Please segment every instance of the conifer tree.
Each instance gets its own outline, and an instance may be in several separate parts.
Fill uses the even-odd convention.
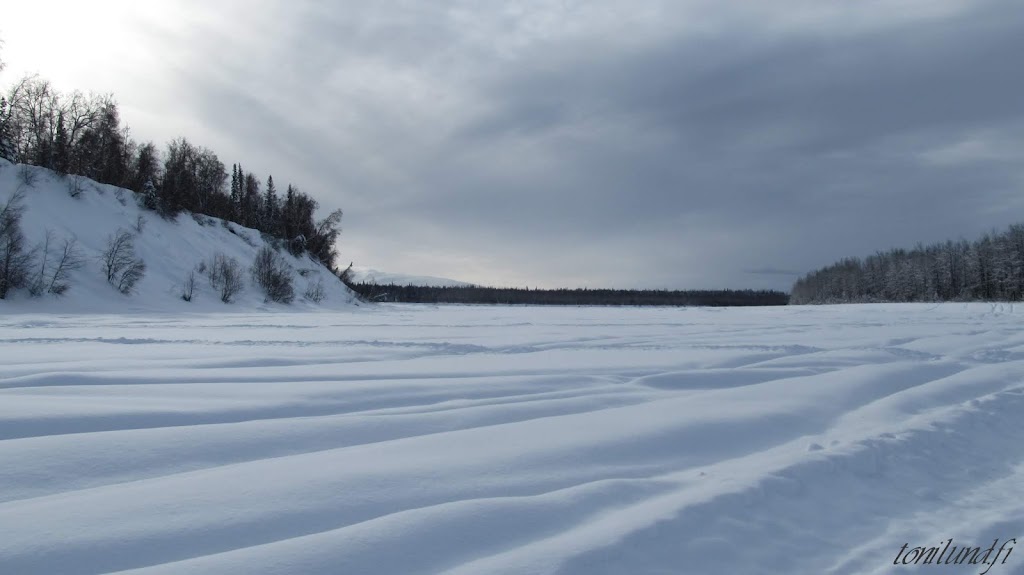
[[[241,211],[241,189],[240,166],[237,164],[233,164],[233,168],[230,193],[231,215],[229,219],[237,222],[239,220]]]
[[[152,180],[147,180],[143,186],[141,193],[144,207],[154,211],[160,211],[160,198],[155,185]]]
[[[283,237],[287,240],[292,240],[297,234],[297,226],[295,220],[295,200],[296,190],[290,183],[287,188],[281,217]]]
[[[69,151],[67,130],[66,130],[63,112],[59,112],[58,116],[56,129],[53,168],[58,174],[65,174],[68,170]]]
[[[13,162],[16,158],[11,121],[11,110],[6,97],[0,97],[0,157]]]
[[[272,175],[268,177],[263,203],[262,231],[275,236],[279,235],[279,230],[280,208]]]
[[[136,155],[129,183],[129,188],[136,192],[143,193],[147,184],[155,187],[154,183],[158,180],[160,167],[159,164],[158,152],[152,141],[140,146]]]

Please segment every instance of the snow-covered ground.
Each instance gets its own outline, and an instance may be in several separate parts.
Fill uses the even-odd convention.
[[[14,574],[414,574],[672,574],[981,573],[982,566],[893,566],[902,546],[989,545],[995,539],[1024,539],[1024,316],[1009,305],[950,304],[726,309],[545,308],[384,306],[338,313],[268,313],[66,316],[19,313],[0,316],[0,572]],[[1024,548],[988,573],[1024,573]]]

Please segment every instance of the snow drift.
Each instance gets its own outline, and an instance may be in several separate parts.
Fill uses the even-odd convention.
[[[451,574],[729,574],[982,573],[981,565],[892,565],[902,546],[989,545],[995,539],[1024,538],[1024,333],[1012,306],[946,304],[714,309],[386,306],[353,313],[310,313],[69,316],[21,314],[0,317],[0,571],[19,575],[112,573],[216,575]],[[988,573],[1022,573],[1024,548]]]

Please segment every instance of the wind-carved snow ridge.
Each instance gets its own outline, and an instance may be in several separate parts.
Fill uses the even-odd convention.
[[[893,566],[902,545],[931,546],[952,538],[959,544],[983,545],[1024,535],[1024,425],[1024,334],[1012,306],[947,304],[725,309],[650,309],[381,306],[372,313],[318,313],[67,316],[20,314],[0,318],[0,566],[15,574],[334,574],[338,573],[569,574],[742,573],[809,574],[982,572],[978,567]],[[1024,548],[989,573],[1021,573]]]
[[[62,296],[45,295],[32,299],[25,289],[13,292],[0,302],[0,313],[48,312],[55,313],[100,313],[134,311],[178,313],[310,310],[342,310],[351,308],[356,297],[330,270],[308,256],[295,257],[277,241],[277,253],[287,263],[296,299],[289,305],[269,303],[262,290],[250,278],[250,268],[259,250],[269,242],[259,231],[205,215],[180,214],[171,222],[153,212],[140,208],[133,192],[73,176],[81,193],[75,198],[68,193],[69,179],[44,168],[11,164],[0,158],[0,208],[17,192],[24,193],[22,227],[28,248],[42,248],[48,231],[52,238],[50,250],[59,249],[65,240],[74,241],[83,266],[71,273],[69,290]],[[146,265],[145,275],[130,295],[121,294],[107,280],[100,263],[111,237],[121,231],[131,233],[136,254]],[[242,291],[225,304],[210,280],[211,265],[217,254],[236,261],[243,280]],[[195,283],[191,301],[185,301],[182,296],[191,273]],[[49,265],[51,270],[55,254],[51,252]]]

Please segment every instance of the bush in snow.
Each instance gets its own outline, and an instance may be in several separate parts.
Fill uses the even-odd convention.
[[[134,243],[134,237],[129,231],[121,229],[113,236],[109,237],[107,248],[101,256],[102,267],[108,282],[115,287],[123,294],[130,294],[136,283],[144,277],[146,266],[143,260],[136,258]]]
[[[23,191],[18,190],[8,198],[7,202],[0,208],[0,299],[5,299],[10,290],[25,287],[29,279],[30,270],[33,264],[34,255],[31,251],[26,249],[25,238],[20,226],[24,208],[21,202],[24,197]]]
[[[290,303],[295,299],[290,267],[271,247],[265,245],[259,251],[251,268],[251,272],[254,282],[261,287],[268,300],[280,303]]]
[[[66,176],[66,184],[69,196],[73,198],[79,198],[84,191],[85,177],[75,175]]]
[[[18,169],[19,190],[27,187],[28,188],[34,187],[38,178],[38,173],[35,168],[26,164],[22,164]]]
[[[196,288],[196,271],[194,270],[187,275],[182,285],[182,291],[181,298],[187,302],[191,302]]]
[[[251,236],[249,230],[241,230],[241,234],[237,231],[233,232],[240,238],[248,245],[255,248],[259,247],[260,243]]]
[[[291,254],[296,257],[300,257],[305,252],[307,245],[307,241],[305,236],[300,234],[289,241],[288,248]]]
[[[321,279],[317,278],[316,282],[312,282],[308,284],[304,294],[304,298],[314,303],[320,303],[325,299],[326,295],[323,284]]]
[[[201,226],[206,227],[212,226],[216,225],[216,219],[212,217],[199,213],[192,213],[191,216],[196,223]]]
[[[209,277],[211,286],[220,294],[221,301],[230,304],[234,296],[241,292],[244,286],[241,268],[237,260],[220,253],[217,253],[209,267]]]

